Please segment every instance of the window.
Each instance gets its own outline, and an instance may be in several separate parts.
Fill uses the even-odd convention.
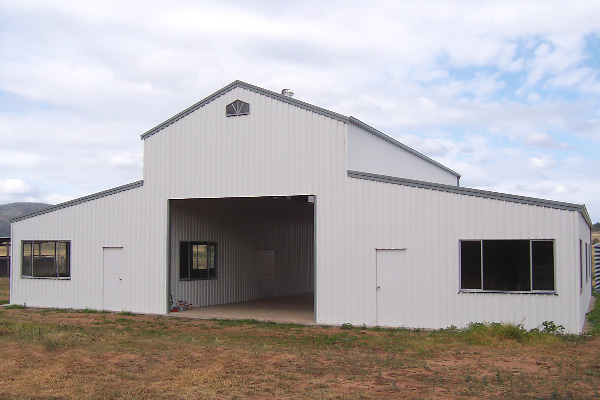
[[[226,106],[226,116],[229,117],[234,116],[249,115],[250,111],[250,109],[249,104],[240,100],[236,100]]]
[[[554,240],[462,240],[460,244],[460,282],[461,290],[493,291],[504,292],[523,292],[538,291],[543,292],[554,291]]]
[[[22,276],[27,277],[54,278],[70,278],[70,242],[66,241],[22,241]]]
[[[209,279],[216,278],[216,243],[196,242],[180,242],[180,280]]]
[[[584,275],[583,268],[583,243],[581,239],[579,241],[579,245],[580,265],[580,291],[583,291],[583,273]]]
[[[10,256],[10,240],[8,239],[0,239],[0,258],[9,258]]]
[[[589,281],[590,273],[589,274],[590,269],[588,248],[588,244],[586,242],[585,244],[585,254],[586,272],[586,282],[588,282]]]

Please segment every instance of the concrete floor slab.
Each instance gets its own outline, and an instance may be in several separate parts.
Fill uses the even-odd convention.
[[[176,317],[206,319],[252,319],[265,321],[304,324],[309,325],[315,323],[314,312],[314,293],[307,293],[305,294],[279,297],[243,302],[194,308],[191,310],[180,312],[172,312],[168,316]]]

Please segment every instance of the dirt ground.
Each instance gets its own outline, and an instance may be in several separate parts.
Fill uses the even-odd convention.
[[[320,327],[240,321],[211,321],[79,311],[1,308],[0,316],[0,398],[73,398],[96,399],[104,398],[235,399],[275,399],[504,398],[556,399],[569,398],[598,398],[600,394],[600,336],[561,337],[554,335],[531,335],[505,330],[501,334],[479,329],[466,332],[455,330],[430,332],[422,331]]]

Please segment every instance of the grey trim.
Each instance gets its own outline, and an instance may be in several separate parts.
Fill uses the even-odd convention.
[[[142,180],[117,187],[93,194],[59,204],[30,214],[11,219],[10,222],[12,223],[48,213],[61,209],[69,207],[115,194],[143,186],[143,180]]]
[[[474,293],[487,294],[491,293],[500,294],[518,294],[549,295],[558,295],[557,291],[539,291],[541,290],[535,291],[509,291],[491,290],[469,289],[460,289],[457,293]]]
[[[382,175],[348,170],[347,175],[348,177],[401,185],[454,193],[464,195],[473,196],[536,206],[580,212],[590,227],[592,226],[585,205],[576,204],[529,197],[482,190],[436,183]]]
[[[344,122],[348,122],[348,117],[289,97],[284,95],[255,86],[239,80],[235,81],[198,102],[141,135],[141,139],[144,140],[179,120],[230,91],[238,87],[264,95],[304,109],[322,115]]]
[[[439,163],[436,161],[411,148],[407,146],[393,138],[374,128],[355,118],[351,116],[348,118],[348,122],[368,131],[373,134],[394,145],[401,148],[406,151],[424,160],[429,162],[446,171],[460,178],[460,174]]]

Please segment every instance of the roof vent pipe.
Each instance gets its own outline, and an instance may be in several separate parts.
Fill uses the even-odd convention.
[[[293,97],[294,95],[294,93],[292,89],[286,88],[281,91],[281,94],[287,97]]]

